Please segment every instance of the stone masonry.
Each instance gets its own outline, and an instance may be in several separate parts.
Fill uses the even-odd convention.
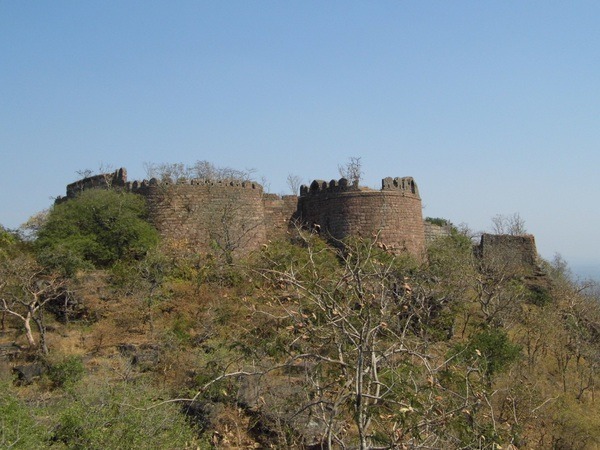
[[[348,183],[346,179],[327,181],[316,180],[308,187],[302,185],[299,196],[280,196],[263,192],[262,186],[252,181],[210,180],[193,179],[167,182],[154,179],[129,182],[125,168],[121,168],[112,173],[85,178],[68,185],[66,198],[59,199],[58,202],[74,197],[83,190],[95,188],[107,189],[113,187],[140,194],[147,199],[150,219],[170,247],[190,251],[206,251],[216,244],[242,254],[274,239],[284,237],[290,225],[296,223],[317,230],[335,244],[350,236],[376,238],[387,248],[395,253],[407,252],[419,258],[424,255],[425,237],[420,196],[415,182],[411,177],[382,179],[382,189],[375,190]]]
[[[261,184],[251,181],[191,179],[168,182],[155,179],[129,182],[125,168],[113,172],[85,178],[68,185],[65,198],[57,198],[57,203],[73,198],[82,190],[98,188],[103,189],[116,188],[140,194],[147,199],[150,219],[169,247],[184,252],[205,252],[217,246],[237,254],[244,254],[272,240],[285,237],[291,225],[296,224],[312,229],[335,244],[350,236],[377,238],[383,247],[395,253],[407,252],[420,259],[424,258],[426,241],[449,234],[447,230],[427,229],[423,221],[421,200],[416,182],[410,177],[383,179],[381,189],[376,190],[349,183],[346,179],[326,181],[318,180],[300,188],[300,196],[282,196],[264,193]],[[533,236],[515,237],[484,235],[478,250],[483,257],[493,254],[511,254],[515,262],[531,266],[537,255]]]
[[[519,272],[523,274],[531,274],[539,271],[535,239],[533,235],[505,235],[483,234],[481,237],[480,243],[476,248],[476,254],[480,256],[485,261],[495,266],[511,272]]]
[[[421,202],[417,186],[412,178],[383,178],[381,191],[360,187],[356,184],[350,184],[344,179],[328,181],[314,180],[310,186],[302,186],[298,203],[297,214],[303,223],[316,227],[334,242],[338,242],[349,236],[358,236],[366,238],[376,238],[387,248],[397,253],[405,251],[419,258],[423,258],[425,247],[425,238]]]

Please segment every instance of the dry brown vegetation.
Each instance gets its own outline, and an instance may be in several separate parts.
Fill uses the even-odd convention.
[[[600,359],[600,305],[592,290],[571,280],[562,263],[545,264],[544,275],[510,272],[499,261],[483,262],[472,255],[470,240],[458,234],[436,241],[429,249],[427,264],[385,253],[375,242],[351,241],[342,250],[331,247],[314,235],[295,230],[289,241],[274,242],[232,266],[214,256],[197,255],[176,259],[153,250],[145,258],[122,262],[108,269],[80,271],[64,281],[68,287],[61,297],[46,304],[43,317],[49,354],[44,357],[27,339],[21,319],[2,315],[0,374],[3,391],[0,395],[0,447],[27,448],[469,448],[477,449],[521,448],[594,449],[600,445],[600,406],[596,392]],[[18,255],[29,255],[29,248],[4,236],[2,260],[3,268]],[[16,366],[39,367],[39,372],[16,381],[12,371]]]

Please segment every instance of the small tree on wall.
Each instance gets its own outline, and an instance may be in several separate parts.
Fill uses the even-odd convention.
[[[302,181],[300,176],[289,173],[286,180],[288,187],[289,187],[292,194],[297,195],[298,195]]]
[[[510,215],[506,215],[498,214],[492,218],[492,230],[494,234],[504,234],[516,236],[527,234],[527,231],[525,225],[525,220],[521,218],[520,213],[515,213]]]
[[[162,181],[170,181],[175,182],[180,179],[203,179],[215,181],[224,180],[249,181],[254,172],[254,169],[242,170],[235,169],[228,167],[219,167],[206,160],[197,161],[192,165],[187,165],[183,163],[144,163],[148,178],[155,178]]]
[[[342,178],[346,178],[350,183],[355,184],[359,184],[363,174],[361,158],[359,157],[350,157],[348,162],[344,165],[338,165],[338,169],[339,173]]]

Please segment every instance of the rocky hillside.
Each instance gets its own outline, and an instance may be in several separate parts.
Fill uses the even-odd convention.
[[[244,259],[229,263],[218,247],[212,252],[175,257],[177,248],[164,248],[145,227],[137,233],[123,233],[116,219],[104,220],[97,209],[91,220],[103,226],[59,234],[64,218],[50,217],[32,244],[2,230],[0,245],[0,306],[2,313],[0,340],[0,448],[154,448],[369,448],[487,449],[516,448],[594,449],[600,445],[600,408],[595,389],[600,377],[600,307],[594,286],[574,282],[562,261],[540,262],[536,269],[520,268],[502,258],[476,256],[470,239],[456,231],[429,244],[425,261],[389,254],[376,238],[354,239],[334,248],[315,234],[292,229],[287,238],[267,244]],[[128,230],[137,230],[136,214],[128,215]]]

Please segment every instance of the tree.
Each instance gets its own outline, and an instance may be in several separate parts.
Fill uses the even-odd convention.
[[[492,230],[494,234],[505,234],[517,236],[528,234],[525,225],[525,221],[520,217],[519,213],[515,213],[511,215],[504,215],[498,214],[492,218]]]
[[[430,349],[431,345],[440,339],[448,339],[435,330],[448,307],[449,295],[431,275],[410,276],[416,266],[400,260],[378,248],[377,242],[358,239],[346,241],[343,250],[320,245],[317,237],[304,235],[305,256],[295,255],[289,260],[266,252],[273,264],[263,273],[274,285],[282,287],[284,293],[276,292],[271,303],[277,302],[284,314],[264,311],[265,315],[287,317],[290,360],[284,364],[306,368],[302,391],[305,397],[290,394],[293,412],[286,413],[290,421],[304,414],[309,422],[320,423],[323,430],[323,447],[330,448],[355,446],[362,449],[396,448],[402,444],[416,448],[435,442],[439,448],[453,439],[453,426],[440,427],[439,423],[457,421],[461,417],[454,412],[464,409],[472,409],[486,395],[484,383],[478,383],[467,363],[457,368],[447,369],[448,361],[436,360]],[[272,388],[260,394],[266,403],[274,396]],[[451,372],[454,381],[442,385],[442,378]],[[480,428],[471,426],[471,435],[480,437]]]
[[[19,227],[19,233],[21,238],[27,241],[31,241],[35,240],[39,232],[43,227],[48,217],[49,210],[48,209],[38,212],[33,215],[24,223]]]
[[[83,179],[93,176],[96,174],[105,174],[110,173],[114,171],[114,165],[101,162],[99,165],[97,170],[95,171],[89,168],[77,170],[75,173]]]
[[[155,178],[164,181],[168,181],[175,182],[180,179],[204,179],[217,181],[220,180],[228,180],[249,181],[254,171],[253,169],[245,170],[240,170],[227,167],[219,167],[208,161],[204,160],[195,162],[192,166],[181,163],[161,163],[157,164],[151,163],[146,163],[145,166],[148,178]]]
[[[9,255],[13,253],[16,246],[15,244],[18,242],[17,236],[0,225],[0,259],[8,257]]]
[[[19,449],[26,450],[36,448],[40,449],[45,447],[45,430],[40,421],[36,420],[34,409],[28,402],[24,401],[12,384],[3,380],[0,384],[0,421],[0,448],[7,449]]]
[[[4,259],[0,267],[0,311],[16,318],[22,322],[28,343],[31,348],[37,347],[37,342],[32,331],[32,321],[36,325],[40,338],[40,346],[43,353],[48,354],[48,348],[46,342],[46,330],[44,320],[44,314],[46,305],[67,295],[66,290],[66,280],[58,275],[49,273],[27,254],[23,253],[14,258]]]
[[[293,195],[298,195],[302,181],[300,176],[289,173],[286,180],[288,186],[290,190]]]
[[[217,251],[217,255],[223,257],[225,264],[230,265],[234,262],[235,255],[247,248],[249,243],[255,241],[263,228],[263,224],[259,218],[252,214],[251,207],[243,201],[235,190],[226,190],[220,193],[221,201],[208,206],[206,212],[208,217],[207,230],[212,248]]]
[[[346,178],[350,183],[358,185],[361,180],[363,175],[361,157],[350,157],[348,162],[344,165],[338,165],[338,169],[339,173],[342,178]]]
[[[64,400],[55,405],[48,431],[53,447],[76,449],[138,449],[142,448],[163,449],[194,449],[209,448],[208,444],[201,442],[197,437],[196,430],[187,420],[180,408],[173,404],[167,404],[159,408],[147,407],[153,400],[164,395],[156,386],[149,385],[142,380],[129,384],[103,381],[99,383],[92,382],[73,387]]]
[[[158,242],[158,233],[146,220],[147,213],[145,199],[135,194],[110,190],[91,189],[82,192],[74,199],[55,205],[49,213],[46,221],[39,231],[35,246],[41,262],[52,267],[59,267],[67,273],[72,275],[78,268],[93,267],[107,267],[120,260],[141,257]]]

